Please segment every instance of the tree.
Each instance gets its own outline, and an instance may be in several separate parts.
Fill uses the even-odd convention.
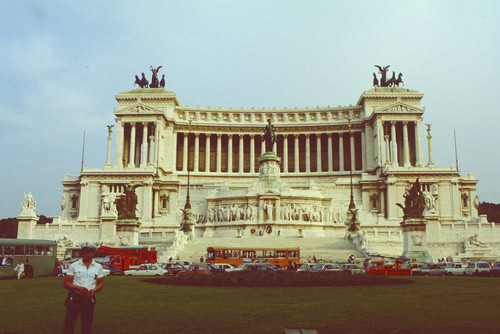
[[[481,216],[482,215],[486,214],[487,216],[488,221],[491,222],[500,223],[500,204],[496,204],[485,202],[479,203],[478,212]]]

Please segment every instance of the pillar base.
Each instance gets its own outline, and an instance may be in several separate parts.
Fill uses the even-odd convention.
[[[431,262],[433,261],[432,257],[428,251],[427,247],[426,238],[426,227],[427,221],[424,219],[410,218],[404,220],[401,224],[403,231],[404,244],[404,248],[402,256],[408,258],[413,259],[418,262]]]

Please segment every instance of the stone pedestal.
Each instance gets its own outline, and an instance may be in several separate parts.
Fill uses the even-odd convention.
[[[414,259],[418,262],[431,262],[433,261],[432,257],[428,251],[427,247],[426,238],[426,226],[427,222],[423,219],[405,219],[401,224],[403,231],[404,244],[404,248],[402,256],[407,258]]]
[[[18,231],[17,238],[20,239],[33,239],[34,237],[33,233],[37,222],[40,218],[35,215],[24,215],[22,214],[17,217],[18,223]]]
[[[139,243],[139,235],[140,227],[141,223],[136,219],[117,219],[116,222],[116,236],[118,240],[118,244],[121,246],[138,245]]]
[[[99,241],[107,245],[116,244],[117,242],[116,236],[117,237],[115,222],[116,218],[117,217],[103,217],[101,220],[100,230]]]

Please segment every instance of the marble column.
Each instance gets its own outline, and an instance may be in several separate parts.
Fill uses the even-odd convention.
[[[328,133],[328,172],[332,172],[333,170],[333,150],[332,133]]]
[[[124,136],[124,123],[119,119],[117,119],[116,122],[117,123],[116,128],[116,146],[115,159],[114,164],[118,167],[123,167],[123,158]]]
[[[206,134],[206,138],[205,153],[205,172],[210,172],[210,155],[211,151],[210,138],[210,134]]]
[[[390,145],[389,141],[390,137],[388,134],[385,134],[385,153],[386,159],[385,163],[386,165],[390,165],[391,163],[390,156],[391,158],[390,151]]]
[[[147,135],[148,129],[148,123],[146,122],[142,122],[143,127],[142,146],[141,158],[141,162],[140,166],[144,168],[147,164],[147,157],[148,139]]]
[[[244,135],[239,135],[239,164],[238,173],[242,174],[244,170],[243,168],[244,166]]]
[[[107,155],[106,162],[105,166],[107,167],[111,167],[110,154],[111,156],[111,144],[112,138],[111,134],[111,130],[110,128],[108,134]]]
[[[398,160],[398,150],[396,136],[396,121],[391,121],[391,149],[392,147],[391,153],[391,157],[392,165],[395,167],[399,165]]]
[[[251,135],[250,136],[250,173],[254,173],[255,171],[255,135],[253,134]]]
[[[350,133],[350,170],[353,171],[355,170],[355,140],[354,133]]]
[[[233,154],[233,135],[228,135],[228,147],[227,154],[228,160],[227,171],[228,173],[232,173],[233,171],[233,166],[232,162]]]
[[[299,173],[299,136],[300,135],[296,134],[294,136],[294,173]]]
[[[131,122],[131,134],[129,152],[129,160],[128,167],[130,168],[135,167],[135,146],[136,128],[136,124],[135,122]]]
[[[306,159],[306,173],[310,173],[310,164],[311,160],[310,149],[310,134],[306,134],[305,136],[306,140],[306,149],[305,147],[306,153],[305,151]]]
[[[155,136],[151,135],[149,138],[149,150],[148,165],[153,165],[153,154],[155,146],[154,143]]]
[[[195,133],[194,158],[194,172],[198,172],[199,170],[199,139],[200,133]]]
[[[339,169],[340,171],[344,171],[344,150],[343,137],[343,133],[339,133],[338,135],[339,141]]]
[[[184,133],[183,144],[183,165],[182,170],[183,172],[187,172],[189,166],[188,165],[188,133]]]
[[[408,132],[408,123],[409,122],[405,121],[403,123],[403,134],[404,154],[404,167],[408,167],[411,165],[410,162],[410,150]]]
[[[216,171],[217,173],[221,173],[221,159],[222,145],[221,140],[222,134],[217,134],[217,148],[216,167]]]
[[[423,149],[422,126],[422,122],[419,118],[419,120],[415,121],[415,138],[416,158],[416,165],[420,167],[425,165],[424,164]]]
[[[286,173],[288,172],[288,135],[284,134],[286,135],[283,135],[283,172]]]
[[[316,144],[317,164],[317,172],[320,173],[322,172],[322,155],[321,138],[321,134],[316,134]]]
[[[434,166],[433,160],[432,157],[432,152],[431,139],[432,137],[430,133],[430,124],[428,124],[428,130],[427,128],[428,133],[427,137],[428,141],[428,157],[429,161],[428,162],[428,166]]]

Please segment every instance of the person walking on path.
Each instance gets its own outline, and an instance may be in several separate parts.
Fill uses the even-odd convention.
[[[19,262],[17,266],[12,270],[17,271],[18,280],[19,279],[21,279],[22,275],[24,272],[24,263],[23,265],[22,260],[19,260]]]
[[[70,265],[65,279],[63,285],[64,288],[70,290],[65,302],[66,308],[66,312],[64,328],[64,334],[73,334],[78,313],[81,317],[81,334],[87,334],[91,333],[95,303],[96,303],[95,293],[103,289],[103,279],[104,275],[102,266],[93,259],[94,256],[97,251],[97,247],[90,242],[86,242],[81,245],[81,250],[82,258],[78,260]]]

